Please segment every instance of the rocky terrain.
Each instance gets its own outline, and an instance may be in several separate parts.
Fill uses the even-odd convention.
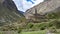
[[[58,12],[57,9],[58,8],[60,7],[60,0],[45,0],[45,1],[31,8],[27,10],[24,14],[27,20],[28,18],[29,20],[30,16],[33,16],[33,13],[34,15],[36,10],[38,14],[43,15],[48,14],[46,13]]]
[[[18,22],[22,16],[23,16],[21,12],[19,11],[18,10],[16,6],[12,0],[0,0],[0,26],[4,25],[5,24]]]
[[[22,33],[22,34],[25,34],[25,32],[27,32],[27,34],[30,34],[29,32],[32,32],[31,34],[35,34],[36,33],[36,34],[42,34],[43,33],[43,34],[51,34],[51,33],[57,33],[57,34],[59,33],[60,34],[60,0],[45,0],[45,1],[27,10],[25,13],[22,12],[22,11],[18,11],[16,6],[15,6],[14,2],[12,0],[0,0],[0,34],[2,32],[3,34],[13,34],[14,33],[14,34],[17,34],[16,32],[18,32],[18,34],[21,34]],[[27,20],[28,18],[29,20]],[[33,33],[34,30],[34,33]],[[24,13],[22,14],[22,13]],[[48,18],[46,19],[46,18]],[[23,14],[24,14],[24,15]],[[25,18],[26,17],[26,18]],[[12,31],[13,31],[13,32]],[[14,32],[15,31],[15,32]],[[38,31],[38,32],[37,31]]]

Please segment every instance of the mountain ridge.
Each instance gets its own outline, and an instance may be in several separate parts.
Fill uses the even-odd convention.
[[[17,22],[20,21],[20,18],[23,17],[23,14],[19,12],[16,6],[12,0],[2,0],[2,2],[0,2],[0,22],[1,24],[0,25],[4,24]]]
[[[33,16],[31,15],[35,14],[35,9],[36,9],[38,14],[43,15],[50,12],[55,12],[52,10],[54,10],[60,7],[60,0],[45,0],[45,1],[31,8],[27,10],[24,14],[27,20],[28,18],[29,20],[29,16]]]

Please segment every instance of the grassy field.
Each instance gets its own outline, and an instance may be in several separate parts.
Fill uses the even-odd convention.
[[[46,34],[46,31],[44,30],[40,31],[34,31],[24,32],[19,33],[21,34]],[[17,32],[11,31],[0,31],[0,34],[19,34]]]
[[[34,31],[24,32],[19,33],[21,34],[46,34],[48,32],[46,30],[43,30],[39,31]],[[16,32],[11,32],[13,31],[9,32],[0,31],[0,34],[19,34]],[[56,34],[60,34],[60,32],[58,33],[54,33]]]
[[[26,32],[21,32],[21,34],[46,34],[46,31],[44,30],[40,31],[36,31]]]

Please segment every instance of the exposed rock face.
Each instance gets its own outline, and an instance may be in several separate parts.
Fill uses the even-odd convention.
[[[17,8],[13,1],[11,0],[4,0],[3,3],[4,6],[11,10],[17,10]]]
[[[20,21],[21,16],[22,18],[22,14],[20,14],[20,13],[17,9],[13,1],[11,0],[1,0],[0,3],[0,25],[8,23],[13,23],[19,21]]]
[[[55,10],[60,7],[60,0],[45,0],[45,1],[31,8],[27,10],[24,14],[27,20],[28,19],[29,19],[31,15],[32,17],[35,12],[36,9],[37,11],[37,13],[41,15],[43,15],[47,13],[54,12],[53,10]]]

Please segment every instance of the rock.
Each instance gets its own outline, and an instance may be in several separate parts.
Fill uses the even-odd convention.
[[[60,0],[45,0],[45,1],[31,8],[27,10],[24,14],[27,20],[28,19],[29,19],[31,15],[32,17],[34,13],[35,15],[35,11],[37,11],[37,13],[41,15],[46,15],[44,14],[49,13],[56,12],[53,10],[58,10],[56,9],[60,7]]]
[[[8,23],[14,23],[21,20],[19,19],[24,16],[22,16],[22,15],[18,10],[15,4],[12,0],[0,0],[0,26],[1,26]]]

